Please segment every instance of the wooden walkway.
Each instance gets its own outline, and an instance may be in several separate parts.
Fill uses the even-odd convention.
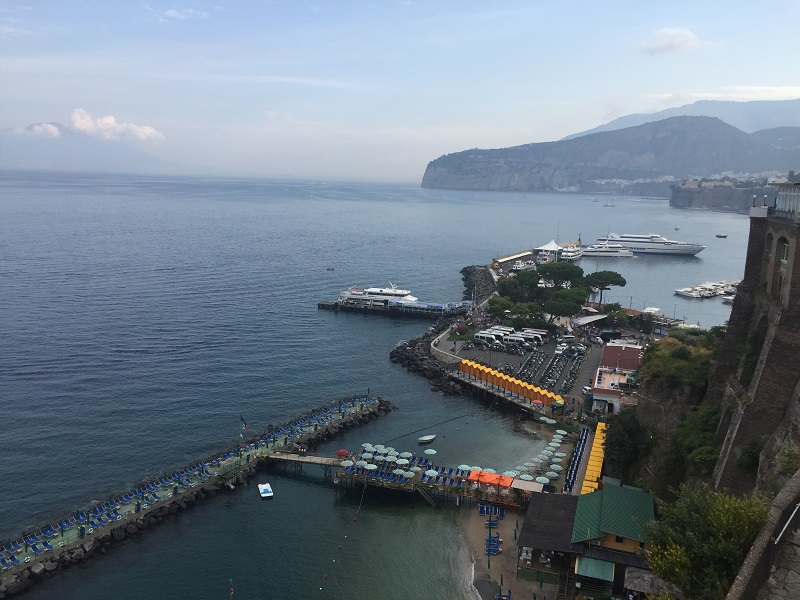
[[[343,459],[338,457],[330,457],[311,455],[303,455],[291,453],[279,452],[274,452],[268,455],[269,458],[283,460],[292,462],[316,464],[327,466],[339,467]]]

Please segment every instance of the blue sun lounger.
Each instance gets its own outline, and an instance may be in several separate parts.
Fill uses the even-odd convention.
[[[54,537],[58,535],[59,534],[58,530],[54,529],[52,525],[46,525],[48,526],[43,527],[40,532],[43,536],[48,537]]]
[[[37,546],[38,545],[34,543],[29,545],[30,549],[37,555],[41,555],[45,552],[43,550]]]
[[[23,550],[22,545],[17,541],[11,541],[13,542],[6,543],[4,547],[6,551],[10,553],[19,552]]]
[[[76,525],[68,518],[59,522],[59,527],[66,531],[74,527]]]
[[[96,521],[102,525],[106,525],[110,523],[109,522],[104,516],[100,515],[96,517]]]
[[[94,520],[90,519],[88,520],[88,524],[91,528],[95,529],[99,529],[101,525],[95,522]]]
[[[119,501],[122,504],[129,504],[133,502],[134,500],[132,497],[127,494],[122,494],[124,495],[120,496]],[[119,508],[119,505],[118,507],[115,508]]]
[[[29,544],[29,545],[41,542],[41,538],[40,538],[34,533],[23,536],[23,540]]]
[[[23,563],[15,556],[14,555],[10,555],[5,559],[10,562],[14,565],[17,566]]]
[[[81,513],[77,513],[75,517],[74,518],[76,523],[86,523],[88,518],[86,514],[82,512]]]
[[[13,565],[10,563],[4,558],[3,558],[1,559],[0,560],[0,566],[3,570],[7,570],[13,568]]]
[[[155,492],[151,492],[151,497],[157,502],[161,501],[161,499]]]
[[[45,550],[48,551],[54,550],[54,547],[46,540],[42,542],[42,545]]]

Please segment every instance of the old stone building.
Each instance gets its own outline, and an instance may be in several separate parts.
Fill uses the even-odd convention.
[[[741,492],[751,491],[756,484],[762,486],[770,479],[778,451],[785,446],[800,447],[800,184],[780,184],[774,198],[754,199],[750,214],[750,230],[744,278],[737,293],[728,327],[722,359],[710,382],[708,398],[719,402],[722,416],[716,439],[722,448],[713,476],[715,486]],[[736,463],[743,452],[760,452],[757,477]]]

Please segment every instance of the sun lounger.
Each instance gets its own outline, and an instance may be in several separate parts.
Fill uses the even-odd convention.
[[[42,545],[45,550],[48,551],[54,550],[54,547],[46,540],[42,542]]]
[[[485,505],[481,504],[479,504],[479,513],[480,515],[484,515],[486,514],[485,509],[486,508]]]
[[[104,516],[101,515],[96,517],[96,521],[102,525],[105,525],[109,524],[110,520],[109,522]]]
[[[42,555],[45,551],[40,548],[39,548],[37,544],[34,543],[29,545],[30,549],[37,555]]]
[[[490,555],[495,555],[499,553],[499,548],[489,548],[491,549],[486,549],[486,553],[487,555],[492,554]]]
[[[119,501],[122,504],[129,504],[134,502],[134,499],[130,496],[127,494],[123,494],[125,495],[120,496]]]
[[[82,513],[77,513],[75,517],[74,518],[77,524],[78,523],[86,523],[88,518],[86,514],[81,512]]]
[[[14,565],[17,566],[23,563],[16,557],[13,554],[6,557],[6,560],[10,562]]]
[[[54,529],[52,525],[47,525],[41,529],[41,534],[46,537],[54,537],[58,535],[59,535],[59,531],[55,529]]]
[[[505,509],[502,505],[500,508],[499,506],[499,511],[498,515],[500,519],[503,519],[505,515]]]
[[[22,544],[21,546],[18,541],[11,541],[13,542],[6,543],[4,547],[6,551],[10,553],[19,552],[23,550]]]
[[[94,529],[98,529],[100,528],[100,524],[99,524],[92,519],[89,519],[88,522],[89,526]]]
[[[23,540],[29,544],[29,545],[37,543],[41,541],[41,538],[40,538],[34,533],[27,535],[23,537]]]
[[[450,478],[447,485],[450,487],[453,487],[455,484],[455,480],[452,478]]]
[[[12,564],[8,562],[5,558],[1,558],[3,559],[0,559],[0,566],[3,570],[7,570],[12,568],[13,566]]]

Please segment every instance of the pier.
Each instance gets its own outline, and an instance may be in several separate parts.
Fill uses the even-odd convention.
[[[218,489],[243,483],[259,463],[270,460],[289,461],[298,464],[320,464],[327,470],[340,467],[341,458],[333,457],[305,456],[303,450],[309,443],[334,436],[340,429],[366,422],[390,410],[389,402],[367,395],[339,400],[309,412],[299,418],[276,427],[270,426],[266,433],[257,435],[226,451],[168,474],[146,481],[89,509],[81,509],[54,519],[43,526],[23,532],[19,537],[0,542],[0,592],[16,593],[31,584],[31,578],[69,564],[75,564],[98,549],[105,541],[118,540],[152,525],[194,502],[215,494]]]
[[[472,307],[472,302],[454,302],[443,304],[416,302],[412,303],[400,302],[390,302],[386,304],[376,303],[368,305],[353,304],[339,301],[333,302],[318,302],[318,309],[324,310],[403,317],[434,318],[449,317],[464,314]]]

